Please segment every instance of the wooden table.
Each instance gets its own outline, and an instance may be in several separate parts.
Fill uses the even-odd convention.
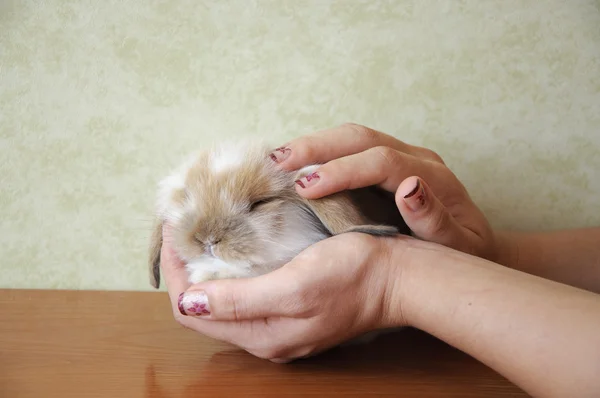
[[[410,329],[383,337],[368,345],[335,349],[318,357],[285,365],[272,363],[254,357],[243,351],[182,328],[173,320],[166,294],[155,292],[116,292],[0,290],[0,398],[91,397],[165,398],[178,397],[327,397],[334,396],[357,397],[393,396],[412,397],[511,397],[526,396],[523,392],[493,371],[464,354],[422,333]]]

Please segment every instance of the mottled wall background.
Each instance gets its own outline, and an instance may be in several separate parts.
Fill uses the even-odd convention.
[[[30,1],[2,0],[0,10],[0,287],[103,289],[147,289],[146,246],[155,182],[190,149],[222,137],[271,136],[276,144],[308,132],[352,121],[383,130],[411,143],[425,145],[437,150],[462,180],[496,227],[543,229],[600,224],[600,5],[596,0],[495,1],[467,0],[360,1],[356,0],[324,1],[68,1],[60,0]]]

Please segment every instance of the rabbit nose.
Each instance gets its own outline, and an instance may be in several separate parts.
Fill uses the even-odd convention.
[[[207,244],[205,248],[205,254],[214,257],[216,257],[214,250],[214,245],[212,244]]]
[[[212,257],[216,257],[215,250],[214,252],[215,246],[221,241],[220,239],[218,240],[213,242],[213,241],[208,242],[208,243],[205,248],[205,252],[207,255],[211,255]]]
[[[207,256],[208,255],[212,256],[213,251],[213,246],[209,244],[208,243],[205,247],[204,252]]]

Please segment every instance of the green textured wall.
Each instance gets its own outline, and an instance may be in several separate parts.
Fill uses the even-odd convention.
[[[348,121],[365,124],[437,150],[453,168],[497,227],[550,228],[600,224],[600,13],[598,1],[545,0],[465,1],[152,1],[3,1],[0,5],[0,287],[103,289],[147,289],[145,258],[155,182],[191,148],[225,136],[273,136],[279,144],[295,136]]]

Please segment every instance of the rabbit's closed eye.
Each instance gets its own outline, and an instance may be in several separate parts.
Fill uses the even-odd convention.
[[[262,206],[273,201],[276,198],[262,198],[264,199],[257,200],[250,204],[249,209],[250,212],[252,212],[256,210]]]

